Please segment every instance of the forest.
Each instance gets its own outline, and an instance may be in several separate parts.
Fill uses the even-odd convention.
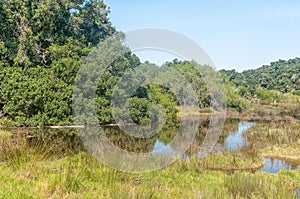
[[[112,25],[108,16],[109,11],[103,1],[53,1],[47,0],[43,2],[14,0],[9,2],[3,1],[0,6],[2,30],[0,37],[0,106],[1,124],[5,126],[32,126],[65,125],[72,124],[72,95],[74,80],[78,70],[86,56],[96,47],[98,43],[118,32]],[[280,60],[253,70],[247,70],[239,73],[234,70],[220,70],[227,93],[227,108],[242,112],[246,111],[253,99],[257,99],[264,104],[269,104],[275,102],[285,102],[284,94],[289,93],[296,96],[300,94],[300,78],[299,57],[288,61]],[[138,57],[132,53],[128,53],[112,63],[105,75],[99,81],[96,100],[98,117],[100,124],[114,123],[110,110],[110,100],[112,90],[120,78],[127,72],[143,64],[151,65],[151,63],[141,63]],[[158,85],[153,84],[137,90],[130,100],[131,108],[131,114],[135,122],[142,123],[149,121],[149,109],[152,103],[163,103],[168,112],[169,118],[175,118],[178,111],[174,107],[178,104],[168,89]],[[198,94],[203,94],[199,100],[199,107],[206,108],[210,106],[207,85],[203,82],[201,74],[194,70],[195,64],[188,61],[173,60],[164,64],[167,67],[171,67],[183,74],[194,87]],[[195,66],[200,69],[206,66]]]
[[[255,104],[261,104],[263,109],[267,109],[267,106],[279,107],[284,104],[294,104],[291,111],[292,111],[294,115],[299,115],[299,77],[300,69],[299,64],[300,58],[295,58],[286,61],[282,60],[271,62],[270,65],[265,65],[256,69],[246,70],[240,73],[234,70],[220,70],[220,73],[224,76],[224,81],[228,91],[227,102],[228,107],[234,107],[240,111],[248,111],[254,108]],[[288,112],[289,105],[286,107],[282,107],[282,111],[272,112],[279,115],[284,111]],[[240,100],[233,100],[238,99]]]
[[[271,62],[270,65],[265,65],[257,69],[250,70],[246,70],[240,73],[239,73],[234,70],[227,70],[229,71],[222,70],[228,77],[229,81],[233,82],[237,86],[241,86],[245,87],[249,90],[262,89],[282,91],[280,92],[285,93],[289,92],[299,96],[300,82],[299,76],[300,70],[299,66],[300,62],[300,58],[296,58],[292,59],[286,61],[282,60]]]

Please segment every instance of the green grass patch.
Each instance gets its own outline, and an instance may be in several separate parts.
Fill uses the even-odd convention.
[[[0,186],[5,188],[0,193],[0,198],[43,198],[243,198],[277,198],[274,196],[282,196],[282,198],[296,198],[295,193],[292,191],[300,185],[297,183],[300,176],[300,171],[288,172],[281,172],[275,175],[264,174],[266,173],[235,172],[229,175],[220,171],[212,171],[202,168],[194,161],[178,161],[169,167],[153,172],[136,174],[124,173],[107,167],[100,163],[95,158],[84,152],[76,155],[66,157],[55,160],[35,160],[23,164],[16,170],[4,164],[0,165],[1,170],[0,177]]]
[[[264,165],[264,161],[260,157],[256,156],[250,157],[242,153],[236,152],[232,153],[226,152],[223,152],[219,153],[212,153],[201,159],[197,160],[199,166],[210,170],[218,170],[227,172],[240,171],[255,171],[259,169]]]
[[[210,154],[202,159],[193,158],[187,161],[182,159],[178,160],[168,167],[154,172],[133,174],[121,172],[106,166],[101,163],[88,153],[84,151],[75,153],[58,154],[52,153],[57,145],[57,141],[53,146],[48,143],[49,140],[44,139],[32,145],[25,140],[17,140],[11,139],[2,139],[0,158],[0,198],[279,198],[298,198],[294,190],[300,187],[300,171],[281,171],[277,174],[273,175],[257,172],[248,172],[254,167],[260,164],[262,160],[258,157],[252,146],[235,153],[216,153]],[[234,169],[230,172],[223,172],[227,168]],[[5,147],[2,143],[6,143]]]
[[[10,131],[6,130],[0,129],[0,138],[3,137],[8,137],[12,135],[12,133]]]
[[[280,159],[285,161],[293,165],[300,165],[300,139],[299,141],[294,143],[290,145],[285,145],[280,147],[276,146],[273,146],[269,147],[262,151],[262,156],[272,158]]]
[[[291,145],[299,141],[300,139],[300,123],[278,122],[258,122],[257,125],[251,128],[244,133],[244,134],[250,143],[251,142],[256,149],[259,150],[264,149],[268,147],[275,146],[282,146]]]

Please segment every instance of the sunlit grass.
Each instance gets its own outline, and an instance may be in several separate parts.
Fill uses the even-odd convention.
[[[197,160],[199,167],[200,167],[211,170],[218,170],[231,173],[231,172],[236,171],[256,171],[261,168],[264,164],[264,162],[260,156],[248,154],[249,153],[235,152],[224,152],[220,153],[213,153],[209,154],[205,157]]]
[[[257,125],[250,129],[246,131],[244,135],[246,136],[249,141],[253,144],[256,149],[263,149],[270,146],[283,146],[290,145],[300,140],[300,123],[275,122],[259,122],[261,123],[257,123]]]
[[[16,198],[21,196],[39,198],[237,198],[241,197],[248,198],[276,198],[276,196],[282,196],[282,198],[296,198],[293,190],[299,186],[297,182],[300,175],[300,171],[288,172],[284,172],[274,175],[270,175],[263,173],[236,172],[230,175],[220,171],[211,171],[199,168],[192,162],[177,162],[165,169],[149,173],[133,174],[121,172],[107,167],[100,163],[88,154],[84,152],[76,155],[66,157],[56,160],[32,161],[22,165],[18,170],[14,170],[0,163],[1,173],[0,186],[7,188],[0,193],[1,198],[10,194]]]
[[[269,147],[262,151],[262,156],[267,157],[281,159],[286,161],[292,164],[296,165],[300,165],[300,139],[299,141],[292,144],[279,147],[277,146],[273,146]]]
[[[134,174],[121,172],[105,166],[88,153],[84,151],[65,155],[52,153],[56,149],[49,144],[47,139],[43,139],[37,142],[33,145],[29,145],[27,140],[2,139],[0,155],[0,198],[279,198],[298,198],[294,190],[300,187],[300,171],[282,171],[277,174],[272,175],[265,173],[255,172],[251,168],[257,167],[262,164],[262,160],[252,145],[240,149],[240,151],[234,153],[222,152],[210,154],[202,159],[193,158],[189,160],[180,159],[168,167],[160,170],[148,173],[140,173]]]
[[[236,196],[251,196],[250,192],[255,193],[255,198],[274,198],[276,193],[286,198],[292,198],[293,190],[298,186],[297,182],[300,175],[300,171],[282,173],[271,175],[259,173],[239,172],[229,176],[226,172],[209,170],[200,166],[198,161],[194,159],[187,161],[181,160],[177,161],[172,165],[164,169],[148,173],[133,174],[125,173],[109,168],[102,164],[89,154],[85,152],[56,159],[41,156],[34,150],[30,151],[28,147],[21,150],[28,150],[10,157],[14,159],[27,157],[26,161],[23,161],[17,168],[5,162],[12,160],[1,160],[0,167],[0,186],[4,188],[0,192],[0,198],[78,198],[233,198]],[[228,156],[218,163],[227,161],[233,156]],[[259,187],[253,185],[259,182],[263,185]],[[247,161],[236,165],[246,165]],[[269,186],[273,189],[268,190]]]
[[[289,123],[287,122],[262,122],[245,132],[245,135],[247,138],[262,157],[266,157],[278,159],[283,160],[293,165],[300,165],[300,123],[294,122]]]
[[[0,129],[0,138],[4,137],[8,137],[12,135],[11,132],[6,130]]]
[[[254,173],[256,174],[237,172],[232,175],[225,177],[224,185],[228,191],[228,195],[229,195],[233,198],[296,198],[298,197],[294,187],[297,187],[297,183],[290,181],[289,177],[279,175],[275,177],[266,175],[262,173]]]

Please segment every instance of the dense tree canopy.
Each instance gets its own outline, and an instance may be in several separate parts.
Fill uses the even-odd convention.
[[[12,0],[6,1],[0,0],[0,22],[1,26],[0,39],[0,112],[2,124],[9,125],[43,125],[66,124],[72,123],[72,102],[73,86],[77,72],[85,59],[100,43],[117,32],[108,18],[109,10],[102,0]],[[266,104],[282,100],[279,92],[290,92],[300,96],[300,58],[285,61],[281,60],[255,70],[249,70],[239,73],[234,70],[222,70],[221,73],[227,89],[227,106],[242,112],[247,106],[247,102],[252,98],[258,98]],[[153,113],[159,113],[163,108],[170,122],[176,120],[177,108],[180,104],[173,92],[166,86],[155,83],[148,83],[138,88],[129,99],[129,111],[133,121],[142,124],[148,124],[152,119],[159,120],[153,117]],[[97,83],[96,101],[96,110],[99,123],[104,124],[116,122],[113,117],[111,109],[111,99],[113,91],[122,76],[141,65],[156,68],[159,67],[148,62],[141,63],[138,57],[129,51],[110,64]],[[164,64],[162,68],[171,68],[177,71],[189,82],[198,96],[199,108],[209,107],[212,96],[210,86],[203,80],[208,77],[213,77],[210,66],[201,66],[194,62],[173,60]],[[139,78],[148,79],[142,75],[138,77],[132,77],[134,82]],[[179,91],[184,93],[187,88],[181,87]],[[89,85],[85,85],[88,91]],[[154,106],[158,103],[162,106]]]
[[[79,0],[75,1],[65,0],[47,0],[39,1],[19,0],[5,1],[1,0],[0,9],[1,15],[0,22],[2,26],[0,38],[0,112],[9,120],[4,120],[5,125],[43,125],[66,124],[72,123],[72,94],[74,81],[78,70],[86,56],[102,41],[117,32],[108,19],[109,11],[103,1],[97,0]],[[98,119],[101,124],[114,123],[111,111],[111,96],[114,86],[125,73],[137,67],[140,63],[139,59],[132,53],[128,52],[110,65],[100,79],[97,88],[96,107]],[[150,110],[154,103],[161,103],[167,110],[167,114],[174,119],[176,115],[176,101],[172,100],[173,96],[168,90],[159,85],[149,84],[136,90],[129,102],[131,114],[134,122],[145,124],[149,122],[151,115]]]
[[[57,46],[62,46],[71,42],[78,47],[86,47],[95,46],[101,40],[115,32],[115,30],[111,25],[108,16],[109,11],[106,9],[106,5],[101,1],[97,0],[84,1],[84,0],[73,1],[65,0],[45,0],[41,1],[21,0],[15,0],[7,1],[1,0],[0,10],[1,16],[0,20],[2,32],[0,36],[2,60],[12,65],[16,65],[26,67],[34,67],[37,65],[50,67],[57,50]],[[72,55],[72,48],[69,51],[59,52],[65,55]]]
[[[227,70],[229,71],[222,70],[222,72],[226,74],[231,82],[235,83],[236,86],[244,86],[250,90],[263,89],[272,90],[276,90],[280,91],[284,93],[291,92],[295,94],[299,94],[300,88],[300,58],[291,59],[286,61],[285,60],[281,60],[273,62],[269,65],[265,65],[257,69],[250,70],[246,70],[240,73],[234,70]]]
[[[41,1],[33,0],[13,0],[7,1],[1,0],[0,7],[0,21],[1,25],[0,44],[0,110],[4,115],[22,125],[35,125],[66,124],[71,122],[71,109],[72,85],[78,69],[80,66],[83,58],[102,40],[116,32],[108,17],[109,11],[103,1],[97,0],[92,0],[88,1],[82,0],[73,1],[67,0],[45,0]]]
[[[235,107],[241,110],[245,109],[247,105],[247,101],[252,102],[259,103],[267,105],[290,101],[297,101],[297,97],[292,95],[300,95],[300,58],[295,58],[287,61],[281,60],[273,62],[269,65],[265,65],[257,69],[247,70],[240,73],[234,70],[221,70],[226,86],[229,91],[227,95],[228,103],[228,107]]]

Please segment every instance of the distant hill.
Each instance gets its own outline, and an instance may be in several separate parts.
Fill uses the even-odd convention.
[[[300,95],[300,58],[291,59],[286,61],[284,60],[280,60],[275,62],[271,62],[270,65],[265,65],[257,69],[247,70],[240,73],[234,70],[221,70],[221,72],[226,74],[229,81],[233,83],[237,86],[243,86],[251,90],[259,88],[264,88],[270,90],[276,90],[280,91],[284,93],[290,92],[295,94]]]

